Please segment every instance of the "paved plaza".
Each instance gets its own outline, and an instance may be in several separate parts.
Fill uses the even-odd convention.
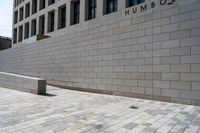
[[[114,96],[82,92],[69,90],[48,86],[47,89],[48,94],[44,96],[36,95],[12,90],[3,88],[0,88],[0,133],[98,133],[170,133],[200,133],[200,107],[170,103],[123,97]]]

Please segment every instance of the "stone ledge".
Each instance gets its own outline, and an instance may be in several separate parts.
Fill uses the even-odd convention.
[[[0,72],[0,86],[3,87],[7,88],[21,91],[26,92],[37,94],[41,94],[42,95],[46,93],[46,80],[38,78],[25,76],[21,75],[13,74],[12,73]]]

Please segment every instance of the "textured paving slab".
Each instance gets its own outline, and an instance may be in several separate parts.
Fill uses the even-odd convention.
[[[0,89],[0,133],[76,133],[140,133],[200,133],[200,107],[161,102],[146,100],[113,96],[97,94],[61,89],[49,86],[47,86],[48,95],[42,96],[1,88]],[[128,108],[134,106],[138,108]]]

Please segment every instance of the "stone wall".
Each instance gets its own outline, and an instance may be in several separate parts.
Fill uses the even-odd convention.
[[[64,86],[86,88],[86,90],[96,90],[113,94],[127,96],[158,100],[189,104],[200,105],[200,0],[179,0],[172,5],[161,6],[157,4],[155,8],[133,15],[124,16],[125,10],[121,10],[115,13],[109,14],[81,24],[70,27],[66,34],[40,41],[36,43],[27,45],[17,46],[11,49],[0,52],[0,71],[11,72],[38,77],[46,79],[49,84]],[[159,4],[160,0],[154,0]],[[61,30],[60,33],[65,32]]]

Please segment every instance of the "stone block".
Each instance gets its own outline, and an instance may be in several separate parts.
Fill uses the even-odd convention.
[[[175,97],[180,97],[181,95],[181,91],[180,90],[170,89],[162,89],[162,96]]]
[[[153,87],[160,88],[170,88],[170,81],[162,81],[154,80],[153,83]]]
[[[132,73],[131,75],[131,79],[136,80],[144,80],[145,78],[145,74],[143,73]]]
[[[190,47],[183,47],[179,48],[175,48],[171,49],[171,54],[172,56],[179,55],[190,55]]]
[[[162,64],[180,64],[180,57],[178,56],[173,56],[169,57],[162,57]]]
[[[200,91],[200,82],[192,82],[192,90],[199,91]]]
[[[190,64],[179,64],[177,65],[171,65],[171,72],[190,72],[190,67],[191,69]]]
[[[162,73],[162,80],[164,80],[175,81],[180,80],[180,76],[179,73]]]
[[[46,92],[46,80],[45,80],[38,78],[31,77],[25,76],[14,74],[2,72],[0,72],[0,86],[3,87],[16,90],[21,91],[37,94],[45,94]]]
[[[200,64],[191,64],[191,72],[200,72]]]
[[[181,73],[181,81],[200,81],[200,73]]]
[[[193,55],[189,56],[182,56],[181,59],[181,63],[200,63],[200,55]]]
[[[175,81],[171,81],[171,88],[176,89],[182,89],[187,90],[191,90],[192,87],[191,82],[187,82]]]

